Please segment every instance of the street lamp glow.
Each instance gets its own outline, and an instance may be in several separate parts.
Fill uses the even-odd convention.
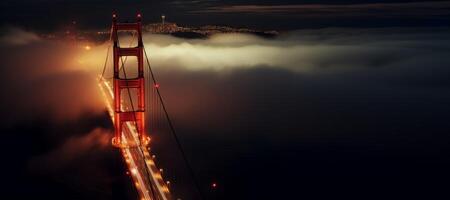
[[[131,169],[131,173],[134,175],[138,174],[137,173],[137,169],[136,168],[132,168],[134,169]]]

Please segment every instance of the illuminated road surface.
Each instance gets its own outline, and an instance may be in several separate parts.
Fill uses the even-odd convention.
[[[156,166],[153,159],[148,150],[144,147],[136,145],[134,144],[139,144],[139,138],[136,130],[134,124],[130,123],[125,123],[122,139],[123,143],[131,147],[121,149],[122,154],[128,166],[129,171],[141,199],[150,200],[171,200],[168,186],[164,181],[159,170]],[[112,85],[106,80],[100,77],[99,82],[99,86],[104,97],[109,114],[113,123],[114,123],[113,97],[114,98]]]

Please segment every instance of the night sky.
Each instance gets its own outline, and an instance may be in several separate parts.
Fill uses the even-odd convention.
[[[2,155],[0,199],[138,199],[119,152],[109,144],[113,128],[95,81],[104,61],[107,44],[86,41],[93,49],[86,50],[65,40],[46,40],[40,34],[56,33],[76,20],[78,30],[87,31],[105,30],[110,27],[112,11],[116,11],[122,19],[129,19],[138,11],[142,12],[145,23],[156,23],[164,13],[167,20],[185,26],[220,25],[280,31],[273,39],[244,34],[221,34],[202,39],[187,39],[164,35],[144,34],[144,41],[174,124],[203,193],[208,200],[227,199],[448,199],[450,182],[450,1],[389,1],[377,0],[355,1],[346,0],[326,1],[159,1],[47,0],[21,1],[3,0],[1,4],[0,25],[0,89],[2,93],[0,108],[3,114],[0,125]],[[171,135],[161,132],[153,133],[152,149],[157,156],[156,162],[164,169],[164,177],[171,182],[174,196],[184,199],[200,199]],[[218,183],[217,189],[210,188],[212,183]]]
[[[168,21],[174,22],[184,25],[203,25],[208,24],[283,30],[307,28],[340,27],[382,27],[391,26],[397,27],[414,26],[446,26],[449,22],[449,1],[423,1],[401,0],[394,1],[382,0],[365,0],[361,1],[339,0],[322,0],[288,1],[284,0],[278,1],[267,0],[261,1],[236,0],[230,1],[208,0],[190,1],[153,1],[131,0],[126,1],[114,0],[110,1],[94,0],[58,0],[54,1],[48,0],[31,0],[27,1],[5,0],[0,3],[2,9],[1,24],[22,26],[41,30],[56,29],[74,20],[78,21],[81,26],[92,28],[104,28],[112,11],[116,11],[123,16],[134,16],[133,12],[140,11],[145,14],[145,21],[152,22],[159,21],[161,14],[165,14]]]

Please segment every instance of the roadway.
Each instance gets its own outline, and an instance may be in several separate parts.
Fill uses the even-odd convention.
[[[139,136],[133,123],[125,123],[122,138],[125,147],[120,149],[123,157],[127,165],[129,173],[133,181],[141,200],[171,200],[170,193],[168,186],[163,179],[160,171],[157,167],[152,156],[147,148],[143,146],[139,146]],[[99,82],[98,84],[104,98],[108,112],[113,123],[114,123],[114,116],[113,103],[114,96],[113,89],[110,82],[103,78],[99,78]]]

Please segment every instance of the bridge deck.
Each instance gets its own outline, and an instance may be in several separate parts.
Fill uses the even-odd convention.
[[[128,148],[121,148],[122,155],[128,166],[129,171],[141,199],[150,200],[171,200],[168,186],[164,181],[161,174],[147,148],[135,144],[139,144],[139,139],[138,134],[133,124],[130,122],[124,126],[122,139]],[[113,101],[114,95],[111,84],[105,79],[99,77],[99,87],[103,94],[108,111],[112,121],[114,124],[114,118]]]

